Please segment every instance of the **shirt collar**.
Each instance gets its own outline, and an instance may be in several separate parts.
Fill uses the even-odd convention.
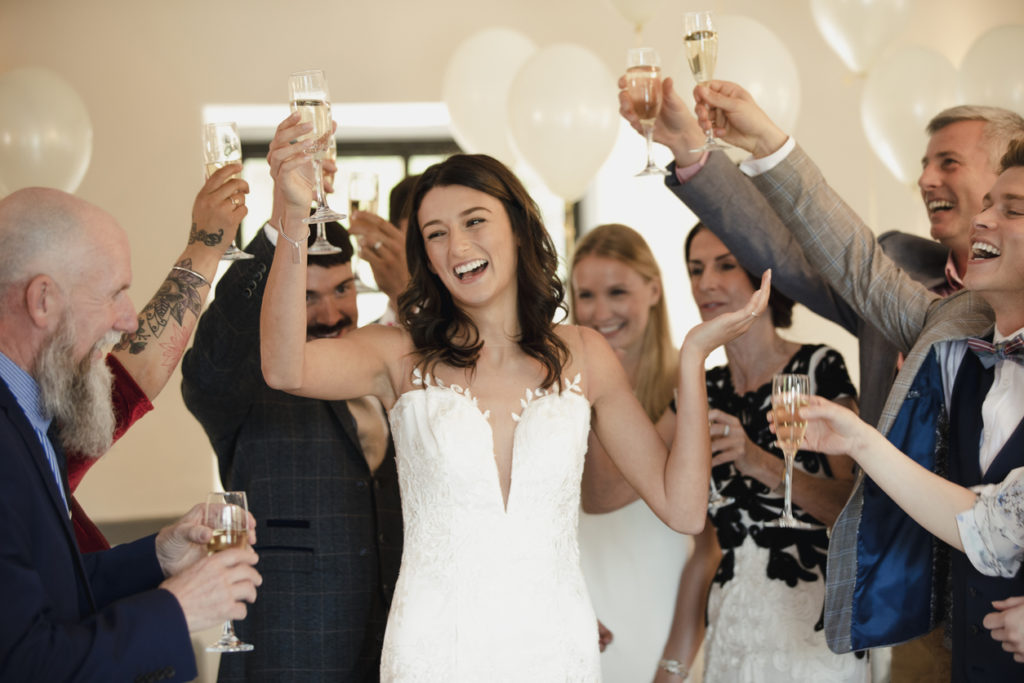
[[[33,427],[45,434],[48,430],[53,418],[44,415],[40,401],[39,388],[34,378],[5,355],[0,352],[0,378],[5,382]]]
[[[952,251],[950,251],[945,268],[945,277],[951,292],[955,292],[964,288],[964,284],[957,271]]]

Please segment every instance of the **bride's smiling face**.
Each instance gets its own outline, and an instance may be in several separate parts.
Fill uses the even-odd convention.
[[[502,292],[513,292],[516,282],[517,248],[510,221],[505,208],[499,200],[486,193],[460,185],[435,186],[427,192],[419,206],[418,219],[430,270],[436,274],[455,300],[464,305],[472,306],[486,303]]]

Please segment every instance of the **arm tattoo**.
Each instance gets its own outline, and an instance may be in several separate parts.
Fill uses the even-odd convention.
[[[214,234],[198,228],[195,222],[192,222],[188,243],[202,242],[206,246],[213,247],[219,245],[222,241],[224,232],[223,229],[219,230]]]
[[[203,297],[198,293],[198,288],[207,284],[191,274],[180,270],[171,270],[164,282],[151,300],[139,314],[137,330],[133,333],[124,335],[119,343],[114,348],[115,352],[127,350],[132,355],[143,353],[150,341],[160,338],[168,328],[172,320],[177,323],[177,328],[183,328],[186,313],[190,311],[197,320],[202,309]],[[191,259],[186,258],[175,265],[191,269]]]

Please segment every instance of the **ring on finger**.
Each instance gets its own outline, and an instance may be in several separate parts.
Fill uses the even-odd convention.
[[[730,425],[726,424],[724,427],[723,433],[723,437],[727,437],[729,435],[730,431]]]
[[[377,240],[371,247],[371,248],[375,253],[379,253],[379,251],[383,243],[382,242],[382,241]]]
[[[231,203],[236,207],[240,205],[242,200],[236,195],[232,195],[230,198]]]

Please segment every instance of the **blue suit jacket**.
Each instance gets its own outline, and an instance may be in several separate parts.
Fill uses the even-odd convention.
[[[192,680],[198,674],[184,616],[175,597],[165,590],[152,590],[164,579],[155,554],[155,536],[109,550],[84,556],[79,553],[68,513],[36,434],[6,384],[0,380],[0,681],[106,681]]]

